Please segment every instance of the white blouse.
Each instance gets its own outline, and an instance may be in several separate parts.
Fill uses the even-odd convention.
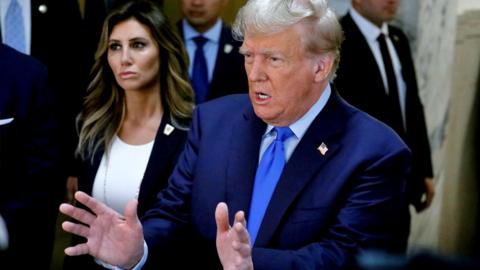
[[[138,198],[139,188],[144,175],[153,146],[154,140],[148,143],[141,145],[131,145],[124,142],[115,134],[108,156],[104,153],[95,178],[92,191],[93,197],[103,202],[107,205],[115,210],[122,215],[124,214],[124,209],[128,201],[134,198]]]

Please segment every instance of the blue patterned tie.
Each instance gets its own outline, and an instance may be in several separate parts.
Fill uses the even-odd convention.
[[[198,36],[193,39],[196,44],[196,48],[195,53],[193,65],[192,76],[191,81],[192,79],[192,85],[195,91],[196,100],[196,104],[200,104],[206,100],[208,91],[209,83],[208,76],[208,72],[206,60],[203,50],[204,45],[208,40],[202,36]]]
[[[248,220],[247,221],[247,228],[251,238],[252,246],[255,241],[261,224],[268,205],[278,181],[281,175],[286,162],[285,158],[284,141],[293,135],[293,133],[289,127],[276,127],[274,129],[277,135],[275,139],[268,147],[265,151],[257,168],[253,191]]]
[[[23,53],[26,53],[26,48],[25,33],[22,9],[17,0],[11,0],[11,1],[7,10],[5,18],[5,34],[4,43],[17,50]]]

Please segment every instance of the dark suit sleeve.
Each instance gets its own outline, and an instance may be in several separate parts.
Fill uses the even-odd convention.
[[[262,248],[253,248],[252,254],[255,269],[341,269],[354,267],[354,256],[359,250],[380,248],[384,250],[390,246],[393,252],[398,246],[405,245],[405,226],[409,226],[404,222],[405,204],[404,189],[406,176],[409,170],[410,152],[404,148],[384,156],[379,157],[373,160],[365,160],[365,168],[352,179],[351,186],[347,187],[345,204],[339,207],[338,214],[332,221],[326,233],[318,241],[297,249],[285,250]],[[308,229],[305,225],[299,224],[300,228]]]

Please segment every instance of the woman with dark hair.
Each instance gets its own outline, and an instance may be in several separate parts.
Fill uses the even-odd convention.
[[[105,20],[92,72],[92,80],[89,84],[83,110],[77,119],[80,128],[79,141],[76,152],[81,162],[78,175],[78,189],[91,195],[123,215],[126,202],[134,198],[138,198],[138,213],[140,217],[154,203],[157,193],[165,187],[186,139],[186,130],[190,122],[194,104],[193,92],[188,79],[186,56],[181,40],[173,30],[157,4],[150,1],[131,1],[112,10]],[[103,263],[88,256],[66,257],[64,269],[92,269]],[[80,237],[72,239],[77,244],[86,241]]]

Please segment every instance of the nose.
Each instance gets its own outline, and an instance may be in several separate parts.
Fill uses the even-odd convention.
[[[131,57],[129,48],[127,47],[122,50],[121,59],[121,64],[124,65],[130,65],[131,63]]]
[[[266,79],[267,78],[266,74],[264,70],[264,59],[263,61],[261,57],[255,57],[251,63],[247,64],[247,68],[246,68],[249,81],[254,82],[262,81]]]

